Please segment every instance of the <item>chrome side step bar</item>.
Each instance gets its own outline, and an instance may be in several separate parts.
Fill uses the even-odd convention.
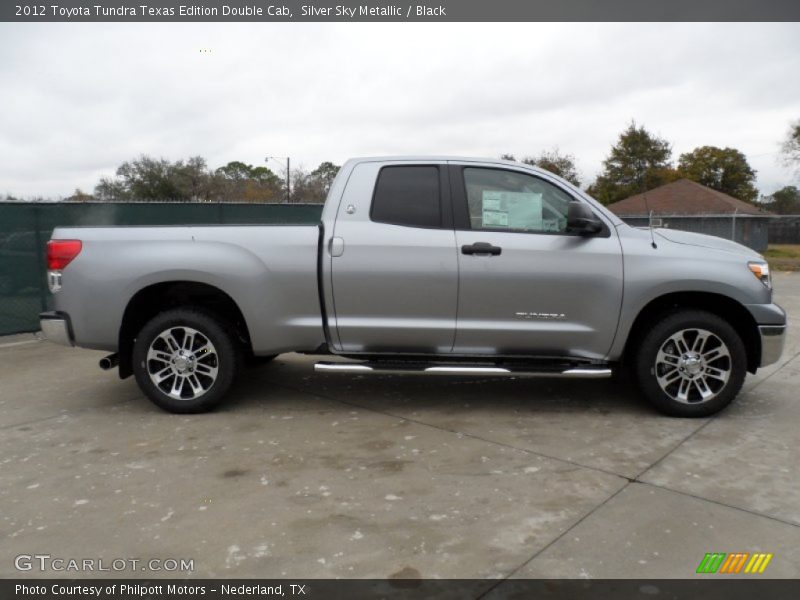
[[[414,365],[404,366],[400,364],[386,365],[350,362],[335,362],[321,361],[314,364],[315,372],[333,373],[384,374],[417,374],[491,376],[514,377],[558,377],[592,379],[607,378],[612,375],[612,370],[606,366],[594,367],[590,366],[574,367],[558,370],[543,370],[539,371],[526,368],[511,368],[495,366],[449,365]]]

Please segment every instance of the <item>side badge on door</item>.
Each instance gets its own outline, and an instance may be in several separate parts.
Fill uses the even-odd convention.
[[[519,318],[530,320],[562,320],[566,317],[564,313],[552,313],[530,312],[516,312],[515,315]]]

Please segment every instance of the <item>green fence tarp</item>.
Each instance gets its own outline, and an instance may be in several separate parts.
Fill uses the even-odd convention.
[[[161,203],[36,203],[0,202],[0,335],[34,331],[39,329],[38,314],[50,308],[50,298],[46,283],[45,246],[55,226],[112,226],[254,224],[305,224],[314,225],[320,222],[322,205],[302,204]]]

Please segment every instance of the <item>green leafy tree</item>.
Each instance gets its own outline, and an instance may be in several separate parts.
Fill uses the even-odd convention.
[[[280,201],[284,198],[285,190],[283,180],[268,168],[264,166],[255,167],[240,161],[233,161],[215,170],[215,175],[220,182],[222,190],[221,195],[224,200],[237,202],[273,202]]]
[[[218,184],[213,175],[208,169],[205,159],[200,156],[189,157],[185,163],[181,159],[171,166],[170,173],[170,179],[178,190],[181,198],[193,201],[209,201],[219,194]]]
[[[179,160],[173,163],[163,158],[157,159],[141,154],[138,158],[125,162],[117,169],[115,178],[102,178],[95,189],[95,196],[101,201],[209,201],[216,198],[218,191],[218,186],[213,174],[207,168],[205,159],[199,156],[191,157],[185,161]]]
[[[284,184],[284,179],[265,166],[259,166],[257,167],[252,167],[250,173],[250,179],[260,185],[273,187],[278,190],[280,190]]]
[[[620,135],[616,143],[611,149],[609,156],[603,161],[603,170],[587,191],[606,205],[662,185],[679,177],[671,165],[671,146],[667,141],[648,132],[644,127],[632,122]]]
[[[571,154],[562,154],[558,148],[541,152],[537,157],[526,157],[519,162],[544,169],[561,177],[579,188],[580,185],[580,179],[575,162],[575,157]],[[504,160],[517,161],[513,154],[505,154],[500,157]]]
[[[763,203],[765,208],[770,211],[779,214],[800,214],[800,190],[795,186],[787,186],[775,192],[770,196],[763,199]]]
[[[341,167],[332,163],[332,162],[327,161],[322,163],[311,173],[311,177],[317,181],[326,195],[339,172]]]
[[[758,196],[758,192],[754,185],[757,172],[751,168],[744,154],[733,148],[720,148],[712,146],[702,146],[680,156],[678,164],[678,171],[686,178],[711,188],[748,202],[754,202]]]
[[[136,159],[124,162],[116,171],[116,175],[121,182],[129,198],[144,201],[185,200],[189,199],[180,189],[173,177],[173,165],[164,158],[156,159],[142,155]]]
[[[117,170],[114,178],[102,177],[95,189],[95,199],[103,201],[168,201],[172,200],[201,202],[206,201],[241,202],[283,202],[286,194],[285,180],[265,166],[254,166],[241,161],[232,161],[210,172],[204,157],[196,156],[173,163],[163,158],[155,159],[143,154],[136,159],[124,162]],[[292,174],[294,182],[292,195],[295,201],[323,202],[340,167],[330,162],[323,162],[313,171],[307,172],[301,168],[293,169]]]
[[[294,169],[292,173],[292,201],[296,202],[319,203],[324,202],[331,185],[339,171],[340,167],[330,162],[324,162],[311,172],[307,172],[301,167]]]
[[[216,173],[227,180],[234,181],[244,181],[252,177],[253,166],[240,161],[232,161],[227,164],[216,169]]]
[[[130,200],[131,196],[122,181],[102,177],[95,188],[94,195],[98,200],[106,202],[114,202]]]
[[[580,177],[575,162],[575,157],[571,154],[562,154],[557,148],[540,153],[537,157],[524,159],[522,162],[533,165],[551,172],[559,176],[568,181],[577,187],[581,184]]]

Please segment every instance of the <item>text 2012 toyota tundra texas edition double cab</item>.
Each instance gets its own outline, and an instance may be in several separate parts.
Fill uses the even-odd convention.
[[[48,245],[49,282],[57,311],[41,315],[42,330],[51,341],[114,352],[100,362],[106,369],[118,365],[121,378],[134,374],[140,387],[157,405],[172,412],[200,412],[214,407],[227,392],[241,363],[290,351],[346,357],[351,361],[317,362],[316,370],[349,373],[390,372],[490,376],[608,377],[616,367],[631,365],[645,398],[666,414],[692,417],[712,414],[729,404],[740,390],[746,374],[780,359],[787,325],[784,311],[773,303],[768,264],[753,250],[719,238],[670,230],[638,230],[627,225],[579,189],[543,170],[505,161],[421,157],[352,159],[343,166],[329,193],[319,226],[216,226],[56,228]]]

